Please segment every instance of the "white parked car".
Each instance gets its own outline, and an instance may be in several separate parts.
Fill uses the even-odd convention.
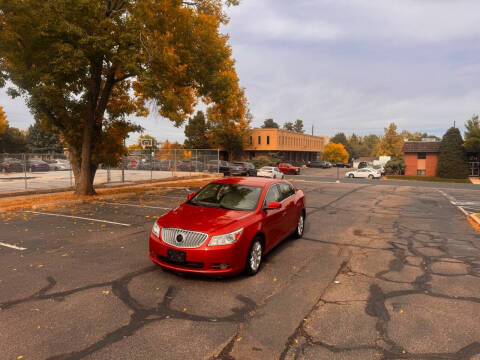
[[[264,166],[257,171],[257,176],[260,177],[267,177],[277,179],[284,179],[284,175],[277,167],[265,166]]]
[[[353,171],[350,171],[345,174],[345,177],[354,178],[366,178],[370,179],[379,178],[381,177],[381,171],[376,169],[370,168],[364,168]]]
[[[49,169],[52,170],[70,170],[71,168],[70,162],[67,160],[61,159],[57,159],[53,162],[49,163]]]

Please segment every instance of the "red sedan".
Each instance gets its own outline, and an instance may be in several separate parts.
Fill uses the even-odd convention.
[[[216,275],[234,274],[244,271],[251,276],[257,273],[264,256],[283,240],[292,234],[296,237],[301,237],[304,231],[305,211],[305,198],[302,191],[294,188],[289,182],[282,180],[259,178],[226,178],[209,183],[197,192],[189,195],[187,201],[158,219],[152,229],[149,241],[150,257],[154,262],[162,267],[178,271]]]

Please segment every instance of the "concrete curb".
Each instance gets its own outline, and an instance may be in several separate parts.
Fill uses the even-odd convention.
[[[43,208],[46,208],[54,206],[68,205],[84,203],[86,201],[82,200],[78,199],[79,200],[74,200],[59,202],[42,204],[36,205],[34,205],[30,208],[33,210],[39,210]]]

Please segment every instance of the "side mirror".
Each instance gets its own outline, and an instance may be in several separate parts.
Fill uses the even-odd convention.
[[[280,204],[282,203],[271,201],[273,202],[268,203],[265,209],[267,210],[276,209],[280,209],[282,205]]]
[[[190,192],[187,196],[187,201],[190,201],[195,195],[195,194],[193,191],[191,194]]]

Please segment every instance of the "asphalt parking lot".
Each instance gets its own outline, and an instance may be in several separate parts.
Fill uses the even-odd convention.
[[[262,269],[255,277],[211,278],[181,275],[161,270],[148,259],[148,234],[155,219],[184,200],[190,188],[29,212],[22,211],[0,215],[0,359],[423,359],[480,359],[480,236],[452,200],[480,199],[480,191],[473,188],[441,188],[401,186],[381,181],[334,182],[306,172],[293,180],[296,186],[303,189],[307,198],[306,235],[301,239],[289,239],[268,255]]]

